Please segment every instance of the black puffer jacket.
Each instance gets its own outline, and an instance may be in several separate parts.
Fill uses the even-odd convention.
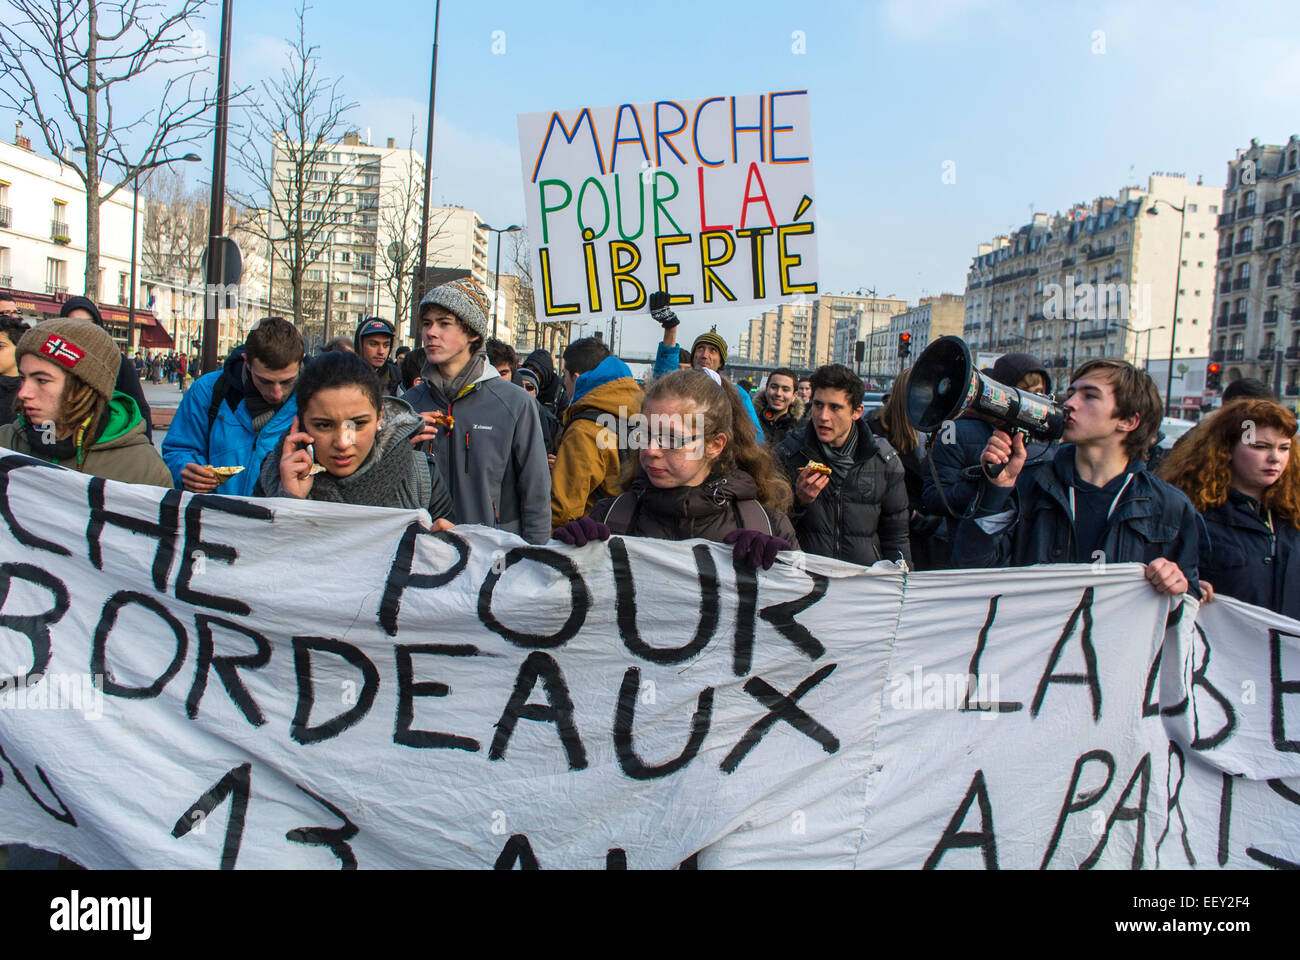
[[[1220,594],[1272,610],[1295,619],[1300,619],[1300,530],[1272,511],[1273,531],[1269,528],[1254,499],[1231,489],[1224,503],[1203,513],[1206,534],[1200,545],[1199,574]]]
[[[903,464],[888,441],[874,436],[861,418],[853,426],[859,432],[855,460],[841,483],[834,478],[808,506],[796,500],[789,514],[806,552],[869,566],[882,559],[912,561],[909,539],[909,511]],[[809,460],[822,460],[814,427],[809,422],[803,429],[791,433],[776,450],[792,484]]]
[[[21,384],[21,378],[17,376],[10,377],[0,376],[0,425],[6,424],[15,420],[17,416],[14,406],[14,401]]]
[[[757,487],[752,477],[744,471],[736,470],[728,475],[711,477],[698,487],[656,488],[644,472],[640,472],[625,495],[635,497],[636,505],[629,533],[635,536],[677,541],[699,538],[721,543],[728,533],[743,526],[738,509],[738,501],[757,499]],[[770,522],[773,535],[785,540],[796,550],[801,549],[795,530],[786,515],[763,506],[763,510]],[[599,522],[605,522],[618,498],[606,498],[597,502],[588,515]]]

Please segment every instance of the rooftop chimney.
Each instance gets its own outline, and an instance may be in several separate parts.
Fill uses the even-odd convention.
[[[343,144],[350,146],[358,146],[360,143],[360,137],[358,132],[354,131],[352,132],[344,133]]]
[[[395,148],[395,138],[389,137],[386,144],[387,148],[391,149]]]

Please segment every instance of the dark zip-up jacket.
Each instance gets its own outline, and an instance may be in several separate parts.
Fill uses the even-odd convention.
[[[982,481],[968,515],[957,526],[952,559],[955,567],[1022,566],[1043,563],[1091,562],[1092,556],[1078,558],[1068,495],[1075,478],[1075,446],[1063,444],[1052,461],[1025,467],[1010,490]],[[1149,562],[1162,557],[1174,561],[1186,576],[1191,592],[1199,597],[1198,558],[1203,522],[1184,493],[1147,472],[1142,461],[1130,461],[1126,473],[1133,474],[1114,505],[1099,548],[1106,563]]]
[[[1258,504],[1245,494],[1230,489],[1225,503],[1203,513],[1205,535],[1200,548],[1199,574],[1220,594],[1272,610],[1294,619],[1300,619],[1300,530],[1276,513],[1272,513],[1273,527],[1271,531],[1259,511]]]
[[[869,566],[882,559],[903,561],[913,566],[909,538],[909,508],[903,465],[894,448],[883,438],[873,436],[864,419],[857,420],[853,428],[859,431],[855,461],[839,484],[834,477],[811,504],[805,505],[796,498],[789,515],[805,552]],[[810,421],[802,430],[792,431],[776,449],[793,487],[798,474],[809,461],[822,459],[815,431]]]
[[[481,524],[514,533],[534,544],[546,543],[551,533],[550,476],[537,405],[527,392],[500,378],[496,369],[485,363],[480,377],[453,398],[445,398],[425,381],[401,395],[417,412],[440,410],[451,414],[455,424],[450,431],[440,429],[433,452],[452,499],[457,524]]]
[[[738,469],[725,476],[713,475],[696,487],[656,488],[644,472],[639,472],[624,495],[637,499],[628,535],[676,541],[700,538],[721,543],[727,534],[744,526],[738,501],[757,499],[757,484],[747,472]],[[771,534],[787,541],[795,551],[801,549],[799,538],[786,515],[762,505],[771,527]],[[618,497],[600,499],[587,515],[600,522],[606,521]]]
[[[953,539],[957,523],[968,510],[977,493],[981,477],[980,458],[994,430],[992,423],[976,418],[964,417],[952,421],[951,434],[941,427],[930,435],[927,456],[931,462],[919,459],[922,488],[920,505],[924,513],[945,518],[935,536],[950,543]],[[1029,441],[1027,445],[1028,457],[1026,467],[1053,460],[1058,444]]]

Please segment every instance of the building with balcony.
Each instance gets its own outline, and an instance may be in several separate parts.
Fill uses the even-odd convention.
[[[1132,186],[1054,215],[1040,213],[1014,233],[980,244],[967,278],[963,335],[975,351],[983,353],[1029,352],[1041,358],[1057,383],[1063,382],[1071,368],[1091,357],[1121,357],[1142,366],[1152,357],[1182,359],[1206,356],[1209,348],[1222,191],[1176,174],[1154,173],[1145,188]]]
[[[70,166],[34,153],[28,137],[22,136],[19,123],[14,142],[0,141],[0,289],[12,291],[24,316],[32,322],[57,313],[66,297],[85,294],[86,241],[86,196],[84,184]],[[101,306],[107,330],[124,343],[130,290],[133,192],[124,185],[100,206],[98,295],[90,294]],[[166,346],[153,318],[144,308],[143,285],[137,292],[139,328],[150,328],[146,345]],[[139,209],[138,227],[142,233],[145,210]],[[107,194],[113,185],[103,182],[100,194]]]
[[[1218,249],[1216,304],[1212,327],[1210,359],[1223,363],[1223,383],[1249,376],[1275,386],[1284,403],[1295,411],[1300,393],[1300,136],[1293,135],[1284,145],[1262,145],[1255,139],[1229,162],[1223,204],[1218,224],[1222,241]]]
[[[392,137],[380,148],[363,141],[359,134],[349,132],[340,142],[324,145],[308,171],[310,181],[303,190],[303,221],[328,225],[317,233],[315,258],[305,271],[306,290],[304,316],[298,319],[312,344],[353,330],[364,316],[379,315],[395,321],[401,340],[405,340],[409,305],[394,303],[394,270],[413,275],[418,261],[412,251],[418,248],[424,177],[424,161],[415,151],[396,147]],[[458,206],[431,208],[427,267],[466,273],[488,286],[488,233],[475,211]],[[288,313],[292,300],[286,244],[277,240],[271,270],[272,299],[278,310]],[[273,237],[288,233],[294,224],[285,222],[294,206],[285,186],[286,195],[271,203]],[[274,144],[275,183],[291,184],[293,173],[292,153],[282,140]]]

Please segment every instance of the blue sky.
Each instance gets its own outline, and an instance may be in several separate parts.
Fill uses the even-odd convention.
[[[515,114],[578,106],[807,88],[811,99],[821,288],[829,292],[867,287],[908,298],[961,289],[977,243],[1025,222],[1033,210],[1052,212],[1133,183],[1144,185],[1151,171],[1179,171],[1222,184],[1228,160],[1253,137],[1275,144],[1300,131],[1300,4],[1284,2],[1210,3],[929,0],[793,4],[769,2],[471,2],[452,0],[441,5],[435,158],[435,199],[475,208],[491,224],[522,222],[523,202]],[[308,14],[308,38],[318,46],[324,72],[342,78],[341,90],[359,104],[352,121],[378,144],[390,136],[405,146],[415,116],[417,146],[422,149],[434,7],[428,0],[316,0]],[[295,21],[291,2],[255,3],[235,2],[233,81],[250,85],[277,71]],[[752,309],[691,313],[686,333],[706,317],[734,342]],[[635,352],[653,345],[659,327],[644,317],[629,321],[624,348]],[[218,37],[217,7],[205,27],[209,45]],[[946,161],[955,163],[956,183],[941,179]],[[794,31],[802,31],[806,53],[793,53]]]

